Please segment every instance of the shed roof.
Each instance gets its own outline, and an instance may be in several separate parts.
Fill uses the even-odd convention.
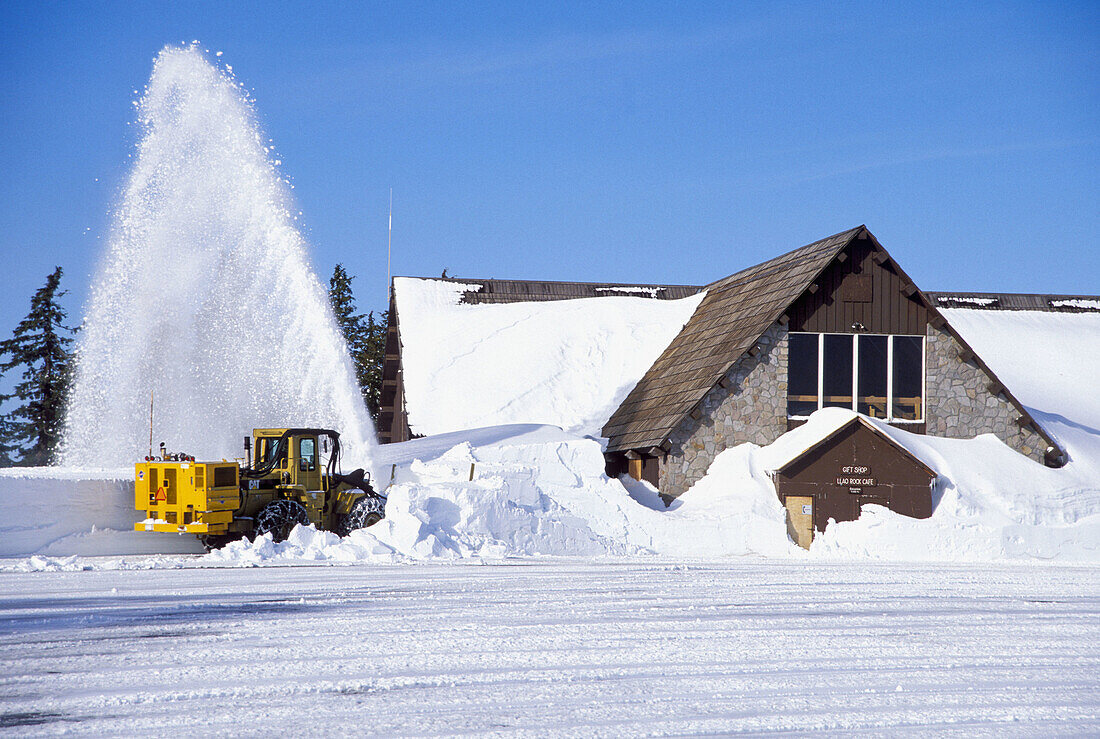
[[[603,433],[609,440],[608,452],[660,447],[680,422],[731,367],[811,284],[839,253],[866,229],[861,225],[799,248],[706,286],[706,295],[687,324],[638,383],[605,425]]]

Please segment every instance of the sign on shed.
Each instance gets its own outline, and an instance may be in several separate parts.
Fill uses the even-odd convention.
[[[932,489],[938,476],[927,464],[863,418],[855,415],[851,420],[799,454],[773,473],[777,493],[788,512],[788,527],[792,540],[807,549],[815,531],[823,531],[830,519],[840,522],[858,519],[864,504],[879,504],[901,514],[917,518],[926,518],[932,515]]]

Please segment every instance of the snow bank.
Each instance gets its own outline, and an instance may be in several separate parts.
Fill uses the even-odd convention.
[[[667,509],[647,483],[606,478],[600,443],[545,426],[496,427],[384,446],[392,478],[385,521],[342,540],[332,534],[302,529],[284,544],[240,542],[206,557],[211,564],[248,564],[307,561],[384,561],[534,556],[660,555],[677,558],[706,558],[747,555],[785,558],[953,561],[1028,560],[1100,561],[1100,486],[1076,470],[1051,470],[1020,455],[989,434],[971,440],[928,438],[869,421],[939,473],[935,512],[929,520],[912,519],[877,506],[868,506],[859,521],[830,524],[806,553],[788,539],[784,514],[769,473],[854,417],[848,409],[825,409],[769,446],[740,445],[720,453],[706,475]]]
[[[745,555],[797,556],[800,552],[786,537],[784,513],[764,472],[751,464],[747,447],[732,451],[718,470],[728,466],[741,483],[731,487],[719,480],[701,482],[667,510],[650,487],[631,481],[630,491],[621,481],[606,478],[601,444],[591,439],[577,437],[554,427],[520,425],[486,429],[384,446],[394,479],[388,489],[387,518],[343,540],[322,532],[299,533],[280,546],[262,538],[255,543],[239,542],[207,556],[209,563],[254,564],[260,562],[420,559],[495,558],[538,555],[585,556],[660,554],[681,557]]]
[[[707,475],[666,509],[653,488],[642,482],[606,478],[600,442],[541,425],[517,425],[441,435],[382,447],[380,463],[389,477],[387,518],[375,526],[344,538],[300,526],[286,542],[275,544],[268,537],[235,543],[202,559],[208,565],[244,566],[273,563],[380,562],[527,556],[586,556],[658,555],[677,558],[748,556],[792,558],[976,561],[1016,559],[1100,562],[1100,485],[1076,468],[1050,469],[1024,458],[990,435],[968,440],[925,437],[869,421],[939,473],[934,515],[925,521],[908,518],[876,506],[866,507],[859,521],[829,525],[806,553],[788,539],[784,513],[768,473],[852,418],[851,410],[825,409],[769,446],[741,445],[719,454]],[[4,508],[3,554],[40,556],[27,569],[82,568],[82,562],[44,558],[40,555],[201,552],[196,538],[132,532],[132,486],[122,473],[43,469],[6,471],[0,476],[0,493]]]
[[[608,418],[689,319],[703,295],[671,301],[621,295],[570,300],[478,305],[459,304],[462,293],[480,286],[416,278],[396,278],[394,288],[403,345],[403,380],[409,423],[415,433],[431,435],[478,427],[523,423],[553,424],[578,435],[597,435]]]
[[[151,537],[146,533],[132,531],[139,514],[134,511],[133,470],[58,468],[12,468],[0,470],[0,557],[23,556],[30,554],[71,555],[170,553],[194,553],[204,551],[194,536]]]

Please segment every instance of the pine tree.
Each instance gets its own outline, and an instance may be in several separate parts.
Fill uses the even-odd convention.
[[[381,401],[381,394],[385,348],[389,314],[388,310],[381,312],[379,321],[375,321],[373,310],[367,314],[367,337],[364,353],[364,370],[365,384],[362,385],[364,397],[373,419],[377,421],[379,416]]]
[[[354,276],[348,275],[342,265],[336,264],[329,286],[329,297],[332,308],[343,335],[353,362],[359,387],[372,418],[377,421],[381,394],[382,368],[388,312],[381,313],[382,323],[375,322],[373,310],[365,316],[356,312],[356,304],[351,285]]]
[[[60,438],[71,370],[71,356],[72,330],[63,324],[67,314],[57,301],[67,292],[58,288],[63,270],[58,266],[32,298],[30,311],[14,330],[12,338],[0,343],[0,372],[6,373],[18,367],[23,367],[22,374],[12,393],[0,395],[0,404],[16,399],[21,403],[0,418],[0,456],[11,462],[14,454],[19,455],[18,465],[44,465],[51,462]]]

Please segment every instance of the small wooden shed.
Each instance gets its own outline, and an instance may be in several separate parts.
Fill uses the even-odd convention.
[[[777,493],[788,512],[788,526],[792,540],[808,549],[815,531],[823,531],[830,519],[840,522],[859,519],[863,504],[876,504],[884,506],[898,513],[916,518],[929,518],[932,513],[932,492],[938,474],[914,454],[863,417],[857,415],[825,437],[817,441],[772,473]]]

